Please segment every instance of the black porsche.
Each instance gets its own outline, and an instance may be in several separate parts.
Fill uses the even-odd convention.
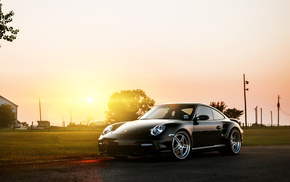
[[[153,108],[139,119],[135,121],[115,123],[105,128],[98,141],[99,153],[115,157],[140,156],[148,154],[160,154],[169,152],[178,159],[186,159],[193,151],[216,150],[226,154],[235,155],[239,154],[242,145],[243,135],[243,131],[237,121],[237,120],[227,118],[225,115],[218,110],[210,106],[197,103],[176,103],[172,104],[165,104],[159,105]]]

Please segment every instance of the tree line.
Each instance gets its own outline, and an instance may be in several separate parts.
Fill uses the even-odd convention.
[[[214,107],[223,113],[228,117],[231,118],[240,119],[240,116],[243,115],[243,110],[239,110],[235,108],[227,108],[227,106],[224,101],[220,101],[216,102],[210,102],[210,106]]]
[[[15,112],[13,112],[13,106],[9,104],[1,104],[0,107],[0,127],[4,127],[13,126],[15,124],[16,118]]]
[[[142,116],[152,108],[155,104],[155,100],[148,96],[143,90],[139,89],[132,90],[122,90],[118,92],[113,93],[110,97],[107,104],[109,109],[105,111],[105,122],[109,124],[124,121],[130,121],[135,120],[139,117]],[[5,127],[13,125],[16,119],[15,114],[11,105],[7,104],[2,104],[0,107],[0,127]],[[210,106],[214,107],[226,115],[226,117],[239,119],[239,117],[243,114],[243,110],[239,110],[235,108],[228,108],[224,101],[219,101],[217,102],[210,102]],[[81,123],[84,124],[93,126],[92,118],[89,118],[85,121]],[[69,123],[69,125],[73,126],[78,124],[73,123]]]

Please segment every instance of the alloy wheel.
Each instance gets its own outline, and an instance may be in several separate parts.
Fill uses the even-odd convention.
[[[231,149],[234,154],[238,154],[240,152],[241,148],[241,138],[240,134],[237,130],[233,130],[230,136],[230,145]]]
[[[179,132],[177,132],[173,138],[172,143],[172,148],[173,154],[174,154],[176,158],[181,159],[181,160],[187,158],[187,157],[190,153],[191,148],[190,140],[188,136],[185,132],[181,131]]]

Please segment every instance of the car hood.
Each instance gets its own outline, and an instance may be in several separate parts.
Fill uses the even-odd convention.
[[[175,120],[154,119],[156,120],[139,120],[127,122],[121,125],[116,129],[112,132],[115,133],[132,134],[136,134],[145,132],[149,132],[155,125],[171,123]]]

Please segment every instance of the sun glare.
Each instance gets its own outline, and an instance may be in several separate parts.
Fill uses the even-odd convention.
[[[92,103],[93,99],[90,97],[88,97],[87,100],[88,103]]]

